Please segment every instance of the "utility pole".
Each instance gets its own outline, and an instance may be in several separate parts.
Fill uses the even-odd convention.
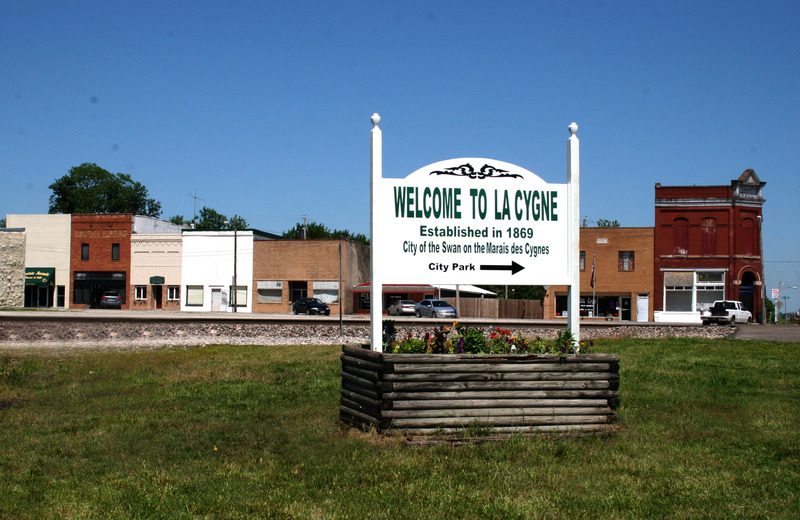
[[[233,289],[232,293],[233,311],[235,314],[237,311],[237,295],[238,291],[237,280],[237,247],[238,239],[237,235],[238,219],[238,215],[235,215],[233,219],[234,241],[234,259],[233,282]]]

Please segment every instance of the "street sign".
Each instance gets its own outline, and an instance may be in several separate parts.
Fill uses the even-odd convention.
[[[780,289],[772,289],[772,299],[775,300],[779,299],[780,297]]]
[[[569,285],[571,281],[568,184],[549,184],[533,173],[513,164],[486,158],[459,158],[438,162],[421,168],[402,179],[383,178],[377,193],[373,214],[376,237],[373,246],[382,262],[386,279],[394,283],[528,285]]]

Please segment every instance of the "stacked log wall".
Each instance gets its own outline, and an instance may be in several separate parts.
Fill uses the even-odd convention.
[[[386,354],[372,351],[357,345],[344,345],[342,357],[342,382],[340,416],[344,422],[366,429],[375,429],[383,433],[404,433],[418,435],[459,432],[465,428],[490,429],[492,433],[567,431],[602,431],[614,423],[619,400],[619,356],[615,354],[553,355]]]

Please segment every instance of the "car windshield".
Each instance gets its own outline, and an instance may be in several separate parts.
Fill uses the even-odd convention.
[[[406,300],[399,302],[402,305],[415,305],[415,302]]]
[[[450,306],[447,302],[443,301],[435,301],[431,304],[435,307],[450,307]]]
[[[119,295],[118,293],[114,292],[106,292],[105,291],[104,296],[111,297],[118,297]]]
[[[311,298],[313,299],[308,299],[307,302],[308,303],[322,304],[323,303],[320,299],[316,298]]]

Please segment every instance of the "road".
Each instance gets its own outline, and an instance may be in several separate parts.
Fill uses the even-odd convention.
[[[738,339],[795,342],[800,343],[800,326],[796,325],[766,325],[753,324],[749,325],[738,325],[734,338]]]

